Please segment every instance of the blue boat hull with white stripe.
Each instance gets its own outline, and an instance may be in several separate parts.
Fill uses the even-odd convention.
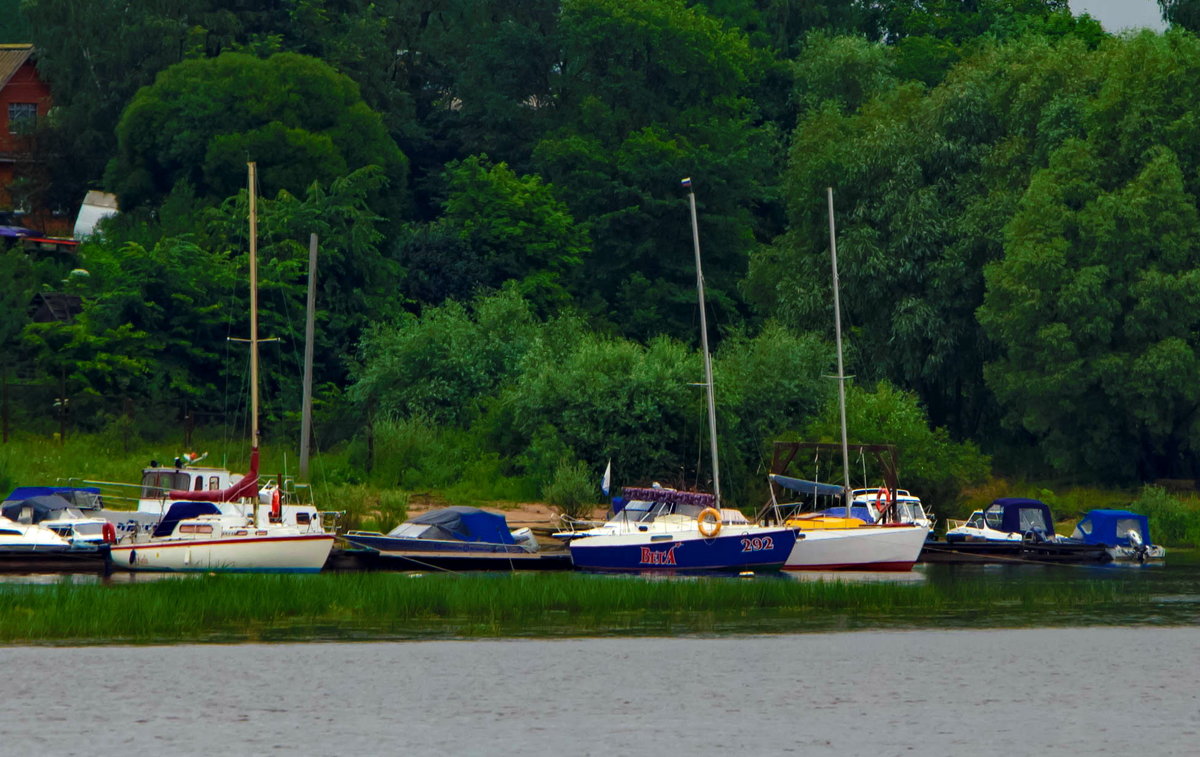
[[[600,535],[574,539],[569,543],[570,553],[576,569],[603,572],[730,572],[778,570],[784,565],[796,542],[796,531],[785,528],[763,528],[754,526],[708,538],[696,533],[638,533],[615,535]]]

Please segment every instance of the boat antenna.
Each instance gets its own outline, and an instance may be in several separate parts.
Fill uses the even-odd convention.
[[[698,297],[699,301],[701,333],[701,343],[705,372],[707,411],[710,435],[710,446],[715,504],[717,509],[721,509],[721,500],[719,478],[718,451],[713,378],[711,360],[708,344],[704,287],[701,265],[701,259],[695,196],[690,178],[683,178],[680,184],[688,190],[695,257]]]
[[[840,289],[837,263],[836,236],[832,187],[827,187],[827,193],[832,269],[833,297],[835,316],[835,337],[837,353],[837,377],[838,384],[844,483],[843,497],[848,519],[851,515],[849,463],[845,394],[845,385],[846,377],[844,373],[839,294]]]

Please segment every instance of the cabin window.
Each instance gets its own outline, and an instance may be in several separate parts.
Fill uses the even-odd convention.
[[[218,476],[210,476],[209,479],[208,488],[211,490],[220,490],[220,481]]]
[[[981,529],[985,527],[984,519],[981,513],[975,512],[968,521],[967,526],[973,528]]]
[[[1118,539],[1127,539],[1130,533],[1135,533],[1141,537],[1141,530],[1139,521],[1134,519],[1124,518],[1118,520],[1116,526],[1116,535]]]
[[[204,481],[203,476],[197,476],[195,480],[194,490],[198,491],[202,491]]]
[[[310,523],[310,514],[306,512],[297,512],[296,515],[296,523],[299,525],[306,525]]]
[[[1037,529],[1050,533],[1052,529],[1046,520],[1043,513],[1040,509],[1022,508],[1020,511],[1020,517],[1019,522],[1021,531],[1026,532],[1032,530]]]
[[[9,103],[8,108],[8,133],[13,134],[28,134],[33,132],[36,126],[37,116],[37,107],[35,103]]]
[[[184,524],[179,527],[179,533],[210,534],[213,532],[213,526],[208,524]]]
[[[1000,508],[986,510],[983,516],[988,528],[997,530],[1001,529],[1003,520],[1003,510]]]

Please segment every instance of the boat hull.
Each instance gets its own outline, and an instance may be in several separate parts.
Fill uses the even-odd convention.
[[[727,531],[709,539],[695,533],[642,533],[603,535],[579,538],[570,542],[569,550],[576,569],[600,572],[655,572],[666,573],[689,572],[727,572],[779,570],[791,554],[796,542],[796,531],[788,528],[772,529],[738,529],[732,533]]]
[[[115,545],[111,549],[111,564],[114,569],[137,571],[192,572],[319,572],[328,558],[334,542],[333,534],[303,534],[287,536],[232,538],[205,540],[167,540]]]
[[[929,532],[920,526],[901,525],[897,526],[866,526],[842,530],[828,529],[803,531],[782,569],[789,571],[828,570],[906,571],[912,569],[919,556]]]
[[[574,566],[568,552],[509,553],[402,551],[379,551],[372,549],[360,548],[334,551],[329,564],[335,570],[432,571],[460,572],[469,571],[548,571],[569,570]]]

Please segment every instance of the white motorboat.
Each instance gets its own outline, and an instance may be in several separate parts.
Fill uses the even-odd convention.
[[[907,490],[899,489],[892,492],[886,486],[882,487],[855,489],[851,493],[852,517],[868,516],[866,523],[879,523],[889,503],[894,502],[894,521],[901,523],[910,523],[922,526],[931,532],[934,526],[934,516],[925,509],[920,499]]]
[[[1056,538],[1052,516],[1048,506],[1037,500],[1025,498],[1001,498],[994,500],[986,509],[974,511],[967,521],[948,520],[949,528],[945,535],[946,541],[952,543],[977,542],[1054,542]]]
[[[71,549],[71,543],[54,531],[37,524],[20,523],[5,517],[0,517],[0,553],[55,552],[65,552]]]

